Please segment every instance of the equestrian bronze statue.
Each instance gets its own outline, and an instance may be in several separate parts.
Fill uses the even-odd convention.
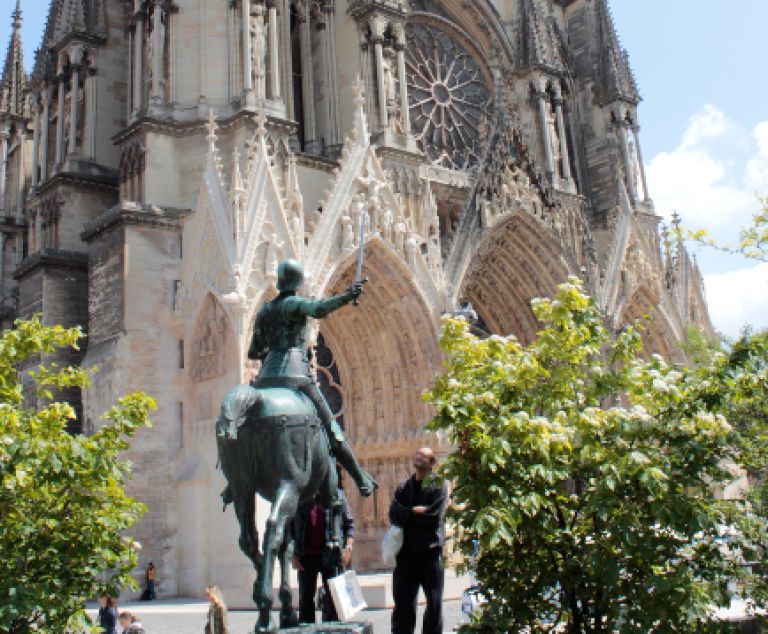
[[[281,603],[280,628],[298,625],[298,617],[292,605],[288,578],[291,555],[290,524],[300,503],[316,499],[319,505],[338,512],[340,508],[335,461],[346,469],[363,495],[370,496],[378,484],[357,462],[333,414],[313,378],[306,346],[306,330],[309,317],[320,319],[360,297],[363,288],[359,272],[355,283],[343,294],[323,300],[307,299],[296,294],[303,283],[303,268],[299,262],[290,259],[279,263],[277,285],[280,294],[258,310],[248,357],[262,361],[260,372],[251,385],[238,385],[225,396],[216,429],[219,459],[228,484],[222,495],[226,505],[233,502],[240,529],[239,546],[258,570],[253,595],[259,611],[256,633],[275,632],[277,628],[271,617],[273,567],[277,555],[281,566],[279,596]],[[254,516],[256,493],[272,503],[260,551]],[[338,519],[332,523],[330,545],[340,547],[341,538]]]

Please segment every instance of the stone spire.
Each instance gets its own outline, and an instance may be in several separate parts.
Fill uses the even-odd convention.
[[[527,68],[539,67],[559,74],[565,71],[566,67],[560,49],[560,39],[551,16],[546,15],[538,0],[523,0],[520,4],[520,60],[520,68]]]
[[[22,22],[21,15],[20,0],[17,0],[13,16],[12,32],[3,69],[2,79],[0,83],[0,115],[5,114],[24,116],[25,112],[25,103],[28,81],[23,62],[23,52],[21,36],[21,28]]]
[[[607,103],[619,100],[625,101],[634,105],[638,104],[641,98],[633,75],[630,66],[627,52],[621,48],[607,0],[596,0],[595,9],[597,16],[597,27],[599,66],[599,76],[598,81],[601,103]]]

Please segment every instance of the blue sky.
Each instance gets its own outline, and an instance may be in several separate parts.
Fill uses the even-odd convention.
[[[667,217],[676,209],[690,228],[708,227],[722,241],[734,240],[737,227],[746,223],[757,208],[756,191],[768,196],[768,79],[764,67],[766,58],[765,31],[768,24],[768,0],[613,0],[612,9],[621,41],[628,52],[644,100],[640,107],[641,138],[648,174],[650,192],[659,214]],[[732,336],[747,322],[757,327],[768,327],[768,266],[699,249],[697,256],[706,279],[706,288],[713,322],[718,329]],[[34,50],[39,44],[49,4],[47,0],[21,0],[24,17],[23,36],[27,65],[31,67]],[[16,0],[0,0],[0,50],[5,51],[10,33],[10,15]]]
[[[651,194],[659,214],[668,218],[675,209],[689,228],[708,227],[714,237],[724,242],[735,241],[738,227],[746,224],[758,207],[756,192],[768,197],[768,83],[764,66],[766,57],[765,30],[768,23],[768,2],[764,0],[613,0],[612,7],[617,29],[627,51],[644,100],[640,107],[641,138]],[[768,327],[768,265],[694,248],[705,277],[710,314],[716,328],[728,335],[736,335],[743,324],[749,323],[757,327]]]

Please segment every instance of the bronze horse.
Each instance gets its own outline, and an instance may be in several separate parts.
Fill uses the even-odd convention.
[[[271,616],[274,560],[278,554],[281,567],[279,594],[281,604],[280,628],[298,625],[298,616],[293,607],[288,577],[292,550],[290,525],[299,504],[317,498],[320,505],[331,508],[337,499],[338,479],[330,457],[329,443],[312,402],[301,392],[282,387],[258,388],[242,384],[232,389],[224,399],[220,417],[216,425],[219,460],[228,484],[222,495],[226,505],[232,501],[241,528],[239,542],[240,547],[253,563],[258,574],[252,595],[259,611],[256,633],[277,632],[277,627]],[[255,497],[257,493],[272,503],[260,552],[255,522]],[[334,521],[333,531],[338,531],[338,523]]]

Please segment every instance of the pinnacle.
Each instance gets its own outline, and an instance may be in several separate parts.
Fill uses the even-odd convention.
[[[607,102],[618,99],[622,99],[635,104],[641,100],[634,77],[630,68],[628,54],[621,46],[615,27],[609,5],[607,0],[598,0],[595,5],[598,17],[598,33],[600,49],[597,53],[601,56],[600,69],[600,81],[603,101]]]
[[[0,112],[18,115],[24,115],[24,105],[27,89],[27,78],[23,63],[23,53],[21,33],[22,18],[20,0],[16,0],[15,9],[12,14],[13,28],[0,81]]]
[[[523,0],[520,5],[521,9],[521,54],[524,65],[528,67],[541,66],[557,72],[563,71],[565,66],[558,47],[557,35],[550,17],[545,13],[537,0]]]
[[[22,24],[22,16],[20,0],[16,0],[16,7],[13,14],[13,27],[14,31],[19,30]]]

